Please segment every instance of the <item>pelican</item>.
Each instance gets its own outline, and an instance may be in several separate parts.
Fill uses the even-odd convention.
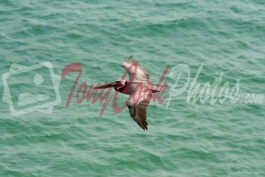
[[[138,62],[133,59],[133,56],[130,56],[127,60],[123,62],[121,66],[128,72],[129,77],[129,81],[121,79],[104,85],[95,87],[94,89],[101,89],[110,87],[114,87],[115,91],[125,94],[126,94],[130,95],[129,99],[125,102],[129,110],[130,115],[137,123],[143,130],[147,130],[148,123],[147,122],[147,110],[150,100],[152,97],[152,93],[155,93],[161,91],[161,88],[154,88],[151,82],[150,81],[150,77],[148,73]]]

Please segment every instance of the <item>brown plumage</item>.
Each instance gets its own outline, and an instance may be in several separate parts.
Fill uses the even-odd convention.
[[[126,94],[129,94],[130,96],[126,103],[129,110],[130,115],[143,130],[147,130],[148,123],[147,122],[147,110],[149,103],[150,98],[151,100],[152,94],[153,93],[158,92],[161,90],[159,89],[154,89],[153,85],[150,82],[150,77],[147,71],[137,62],[133,60],[133,56],[130,56],[127,60],[122,63],[122,67],[125,68],[128,72],[130,80],[128,81],[123,80],[119,80],[112,82],[112,83],[97,87],[94,89],[98,89],[110,87],[114,87],[116,91]]]

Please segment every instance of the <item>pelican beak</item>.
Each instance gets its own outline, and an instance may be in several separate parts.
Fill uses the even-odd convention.
[[[119,84],[116,82],[112,82],[110,83],[109,83],[99,86],[94,87],[94,89],[102,89],[106,88],[113,87],[117,86]]]

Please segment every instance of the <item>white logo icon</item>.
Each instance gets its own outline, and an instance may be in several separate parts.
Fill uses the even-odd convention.
[[[54,106],[61,103],[61,99],[59,91],[59,85],[61,79],[59,75],[55,75],[53,69],[52,63],[48,62],[44,62],[39,64],[31,66],[25,66],[16,64],[12,64],[9,72],[3,74],[2,77],[4,88],[3,101],[9,104],[11,115],[16,116],[30,112],[37,111],[48,114],[52,113]]]

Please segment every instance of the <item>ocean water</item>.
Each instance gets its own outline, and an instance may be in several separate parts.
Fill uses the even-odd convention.
[[[0,2],[0,72],[2,79],[0,86],[1,99],[0,104],[0,176],[133,176],[173,176],[188,177],[192,176],[209,177],[265,177],[265,86],[265,0],[209,1],[205,0],[199,1],[168,0],[160,1],[101,1],[97,0],[85,1],[55,1],[5,0]],[[167,83],[167,90],[161,97],[166,99],[162,102],[151,102],[148,109],[148,131],[143,131],[130,117],[127,108],[118,113],[112,108],[114,97],[110,97],[110,102],[100,117],[103,104],[97,98],[99,94],[92,95],[89,101],[83,100],[80,104],[82,89],[76,99],[79,86],[85,81],[88,89],[93,84],[108,82],[121,78],[124,72],[120,64],[131,55],[142,64],[150,74],[152,83],[158,83],[166,67],[170,67],[162,83]],[[62,79],[63,69],[73,63],[77,65]],[[120,94],[117,99],[118,107],[122,106],[128,97]],[[78,75],[77,62],[83,69],[74,89],[74,83]],[[217,85],[214,96],[209,96]],[[196,95],[196,84],[199,89]],[[71,99],[67,107],[67,99]],[[115,94],[113,89],[110,96]]]

